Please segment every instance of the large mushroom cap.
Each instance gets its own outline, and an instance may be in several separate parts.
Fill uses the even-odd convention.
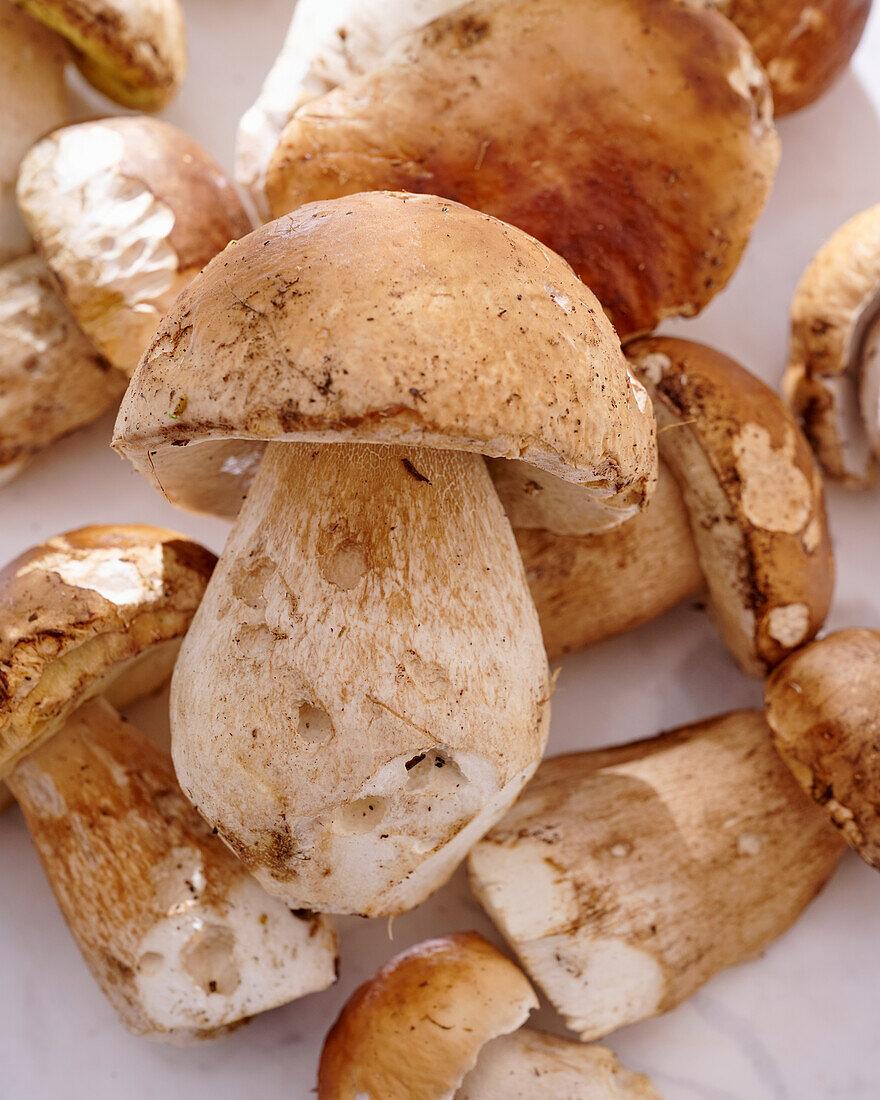
[[[68,40],[73,48],[75,61],[85,77],[99,90],[125,107],[148,111],[158,110],[167,105],[180,87],[186,72],[186,49],[183,13],[177,0],[14,0],[20,7]]]
[[[156,119],[129,117],[88,122],[56,131],[31,149],[21,166],[17,198],[36,245],[80,327],[112,364],[130,375],[167,309],[196,273],[233,238],[245,235],[252,227],[233,186],[210,156],[184,133]]]
[[[27,751],[47,740],[79,705],[101,692],[119,703],[143,690],[145,684],[158,686],[169,676],[180,641],[200,601],[214,564],[214,557],[202,547],[173,532],[148,526],[87,527],[55,538],[23,554],[0,571],[0,776],[7,774]]]
[[[876,456],[880,451],[880,356],[877,352],[877,332],[880,325],[880,204],[857,215],[840,227],[815,255],[802,276],[791,305],[791,353],[783,387],[827,475],[855,486],[870,484],[876,478]],[[874,356],[868,355],[872,332]]]
[[[300,107],[286,129],[267,175],[267,195],[275,216],[308,202],[371,189],[396,189],[445,195],[521,227],[568,259],[597,296],[622,335],[653,329],[664,316],[697,313],[725,284],[735,268],[769,192],[779,153],[767,80],[744,36],[718,13],[678,0],[474,0],[398,41],[378,64],[331,92]]]
[[[601,501],[643,503],[652,484],[656,458],[651,410],[641,387],[634,387],[614,333],[596,300],[563,260],[525,234],[486,215],[435,197],[374,192],[305,207],[232,244],[197,277],[169,314],[135,374],[120,411],[114,445],[172,501],[184,507],[232,515],[238,511],[266,441],[352,441],[417,445],[519,459],[578,484]]]
[[[325,1041],[319,1071],[318,1100],[451,1100],[465,1075],[473,1067],[485,1042],[518,1029],[539,1002],[522,972],[499,951],[476,933],[460,933],[421,943],[395,957],[350,998]]]

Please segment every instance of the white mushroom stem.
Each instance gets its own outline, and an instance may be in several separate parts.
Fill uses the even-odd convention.
[[[24,813],[58,902],[92,972],[126,1026],[136,1033],[179,1040],[205,1037],[240,1020],[326,986],[334,980],[334,932],[319,917],[294,915],[281,903],[267,896],[204,824],[178,789],[168,757],[100,699],[79,709],[58,734],[15,768],[8,781]]]
[[[879,291],[876,311],[865,331],[861,347],[860,410],[865,431],[872,450],[876,456],[880,457],[880,293]]]
[[[410,909],[443,883],[470,847],[509,807],[541,757],[549,718],[549,678],[538,622],[515,541],[481,458],[471,454],[387,445],[271,443],[182,649],[172,688],[173,753],[183,789],[267,888],[295,906],[376,916]]]

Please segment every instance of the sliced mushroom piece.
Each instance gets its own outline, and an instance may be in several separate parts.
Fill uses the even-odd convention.
[[[875,482],[880,451],[880,204],[855,216],[836,231],[811,261],[801,279],[791,305],[791,358],[782,384],[786,397],[800,420],[827,476],[858,488]]]
[[[547,731],[550,685],[540,630],[512,533],[480,455],[522,460],[577,484],[612,508],[616,495],[646,497],[655,476],[653,420],[636,399],[616,337],[595,299],[562,260],[516,229],[439,197],[373,193],[304,208],[234,244],[206,268],[174,307],[132,381],[118,419],[115,446],[172,501],[184,507],[234,513],[248,495],[178,664],[172,690],[173,753],[183,788],[267,888],[299,907],[377,915],[411,908],[444,882],[472,844],[509,806],[541,758]]]
[[[69,113],[64,74],[68,53],[62,41],[21,12],[8,0],[0,0],[0,103],[4,104],[0,117],[0,264],[30,250],[30,242],[15,202],[15,186],[19,165],[28,148],[46,132],[66,123]]]
[[[473,890],[530,975],[581,1038],[587,1041],[677,1006],[718,971],[759,954],[797,919],[831,874],[845,846],[825,818],[799,788],[773,748],[762,712],[747,710],[719,716],[632,745],[554,758],[543,763],[512,811],[471,851],[469,865]]]
[[[125,377],[103,360],[77,326],[73,318],[55,290],[51,275],[37,256],[25,256],[0,267],[0,486],[18,474],[36,452],[68,433],[96,419],[119,400],[125,388]]]
[[[842,630],[803,647],[774,670],[765,687],[766,716],[773,731],[774,744],[800,785],[825,811],[851,847],[869,864],[880,870],[880,632],[865,629]]]
[[[88,122],[58,130],[32,148],[22,163],[18,186],[18,202],[40,253],[79,326],[111,364],[130,376],[163,315],[192,277],[232,239],[245,235],[252,227],[232,184],[206,152],[184,133],[156,119],[129,117]]]
[[[819,630],[828,612],[833,585],[833,563],[821,478],[807,443],[784,404],[773,391],[732,360],[706,346],[683,340],[658,337],[629,343],[626,354],[651,395],[659,428],[659,448],[682,492],[715,619],[722,636],[743,671],[761,677]]]
[[[74,60],[85,78],[102,93],[125,107],[141,111],[159,111],[174,98],[185,76],[187,62],[184,17],[178,0],[12,0],[23,10],[66,39],[72,47]]]
[[[214,560],[206,550],[171,532],[147,527],[89,528],[60,537],[18,558],[0,574],[0,770],[21,806],[58,902],[93,974],[124,1023],[134,1033],[175,1040],[208,1037],[244,1018],[330,984],[334,979],[334,931],[318,916],[291,913],[284,904],[266,895],[188,803],[178,787],[168,755],[120,718],[102,694],[121,704],[157,689],[169,675],[180,641],[206,585]]]
[[[605,308],[621,336],[652,329],[666,316],[697,313],[725,284],[736,266],[769,190],[779,156],[767,81],[746,40],[730,23],[712,11],[676,0],[476,0],[401,38],[370,71],[299,107],[286,129],[268,170],[267,195],[275,216],[312,201],[383,188],[442,194],[519,226],[568,259]]]

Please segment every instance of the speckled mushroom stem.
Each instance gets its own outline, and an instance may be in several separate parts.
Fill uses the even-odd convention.
[[[410,909],[443,883],[469,848],[510,805],[539,761],[548,731],[550,690],[546,657],[517,546],[481,457],[470,454],[393,445],[284,443],[270,445],[185,643],[175,673],[172,692],[173,753],[183,789],[267,888],[295,906],[378,916]]]
[[[24,813],[48,877],[66,919],[93,974],[125,1025],[137,1034],[180,1041],[210,1037],[257,1012],[288,1001],[300,993],[323,988],[333,980],[333,933],[318,917],[292,914],[286,907],[266,895],[211,832],[179,791],[168,756],[100,699],[77,710],[60,732],[14,768],[8,782]]]

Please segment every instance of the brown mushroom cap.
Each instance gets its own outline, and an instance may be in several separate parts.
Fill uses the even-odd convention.
[[[75,61],[85,77],[100,91],[122,105],[135,110],[154,111],[167,105],[180,87],[186,72],[186,49],[183,13],[177,0],[13,0],[26,12],[68,40],[73,48]]]
[[[767,80],[747,42],[731,23],[710,10],[675,0],[474,0],[398,41],[380,63],[335,90],[300,107],[288,125],[269,168],[266,191],[275,216],[309,202],[377,188],[438,193],[520,226],[566,258],[602,303],[621,335],[651,330],[666,316],[697,313],[730,278],[769,192],[779,155]]]
[[[82,333],[56,291],[48,269],[37,256],[25,256],[0,267],[0,486],[20,471],[35,453],[60,437],[96,419],[119,399],[125,387],[124,377],[105,362]]]
[[[651,412],[643,392],[632,384],[615,335],[592,293],[578,281],[566,263],[525,234],[489,216],[432,196],[374,192],[305,207],[235,242],[205,268],[173,308],[135,374],[120,411],[114,445],[172,501],[184,507],[230,515],[239,511],[266,441],[352,441],[414,445],[520,459],[582,486],[601,503],[644,503],[654,479],[655,445]]]
[[[701,344],[659,336],[629,343],[626,354],[651,395],[657,419],[661,454],[676,478],[689,511],[694,538],[718,628],[744,672],[761,676],[818,631],[828,611],[833,584],[833,564],[821,479],[810,449],[789,411],[774,392],[731,359]]]
[[[21,555],[0,572],[0,777],[7,775],[22,757],[54,734],[78,706],[99,693],[120,704],[159,685],[169,676],[180,641],[200,601],[216,559],[208,551],[172,531],[146,526],[87,527],[58,537]]]
[[[876,407],[872,417],[865,417],[864,386],[866,379],[865,338],[870,328],[880,323],[880,204],[853,217],[836,231],[810,262],[800,281],[791,305],[791,353],[783,387],[828,477],[857,486],[870,484],[876,479],[876,446],[880,438]]]
[[[870,0],[730,0],[702,0],[732,21],[750,41],[770,80],[776,116],[787,114],[808,105],[824,93],[844,70],[860,40],[871,6]]]
[[[196,273],[232,239],[248,233],[251,224],[230,181],[207,153],[183,132],[155,119],[129,117],[88,122],[58,130],[32,148],[21,165],[17,199],[37,247],[80,327],[110,362],[130,375],[164,314]]]
[[[520,969],[477,933],[459,933],[421,943],[395,957],[351,996],[326,1039],[322,1053],[318,1079],[318,1100],[450,1100],[467,1072],[474,1066],[481,1047],[491,1039],[517,1029],[539,1002]]]
[[[880,870],[880,632],[863,629],[838,631],[795,652],[772,673],[765,687],[766,718],[773,731],[775,746],[804,790],[824,809],[848,843],[867,862]]]

